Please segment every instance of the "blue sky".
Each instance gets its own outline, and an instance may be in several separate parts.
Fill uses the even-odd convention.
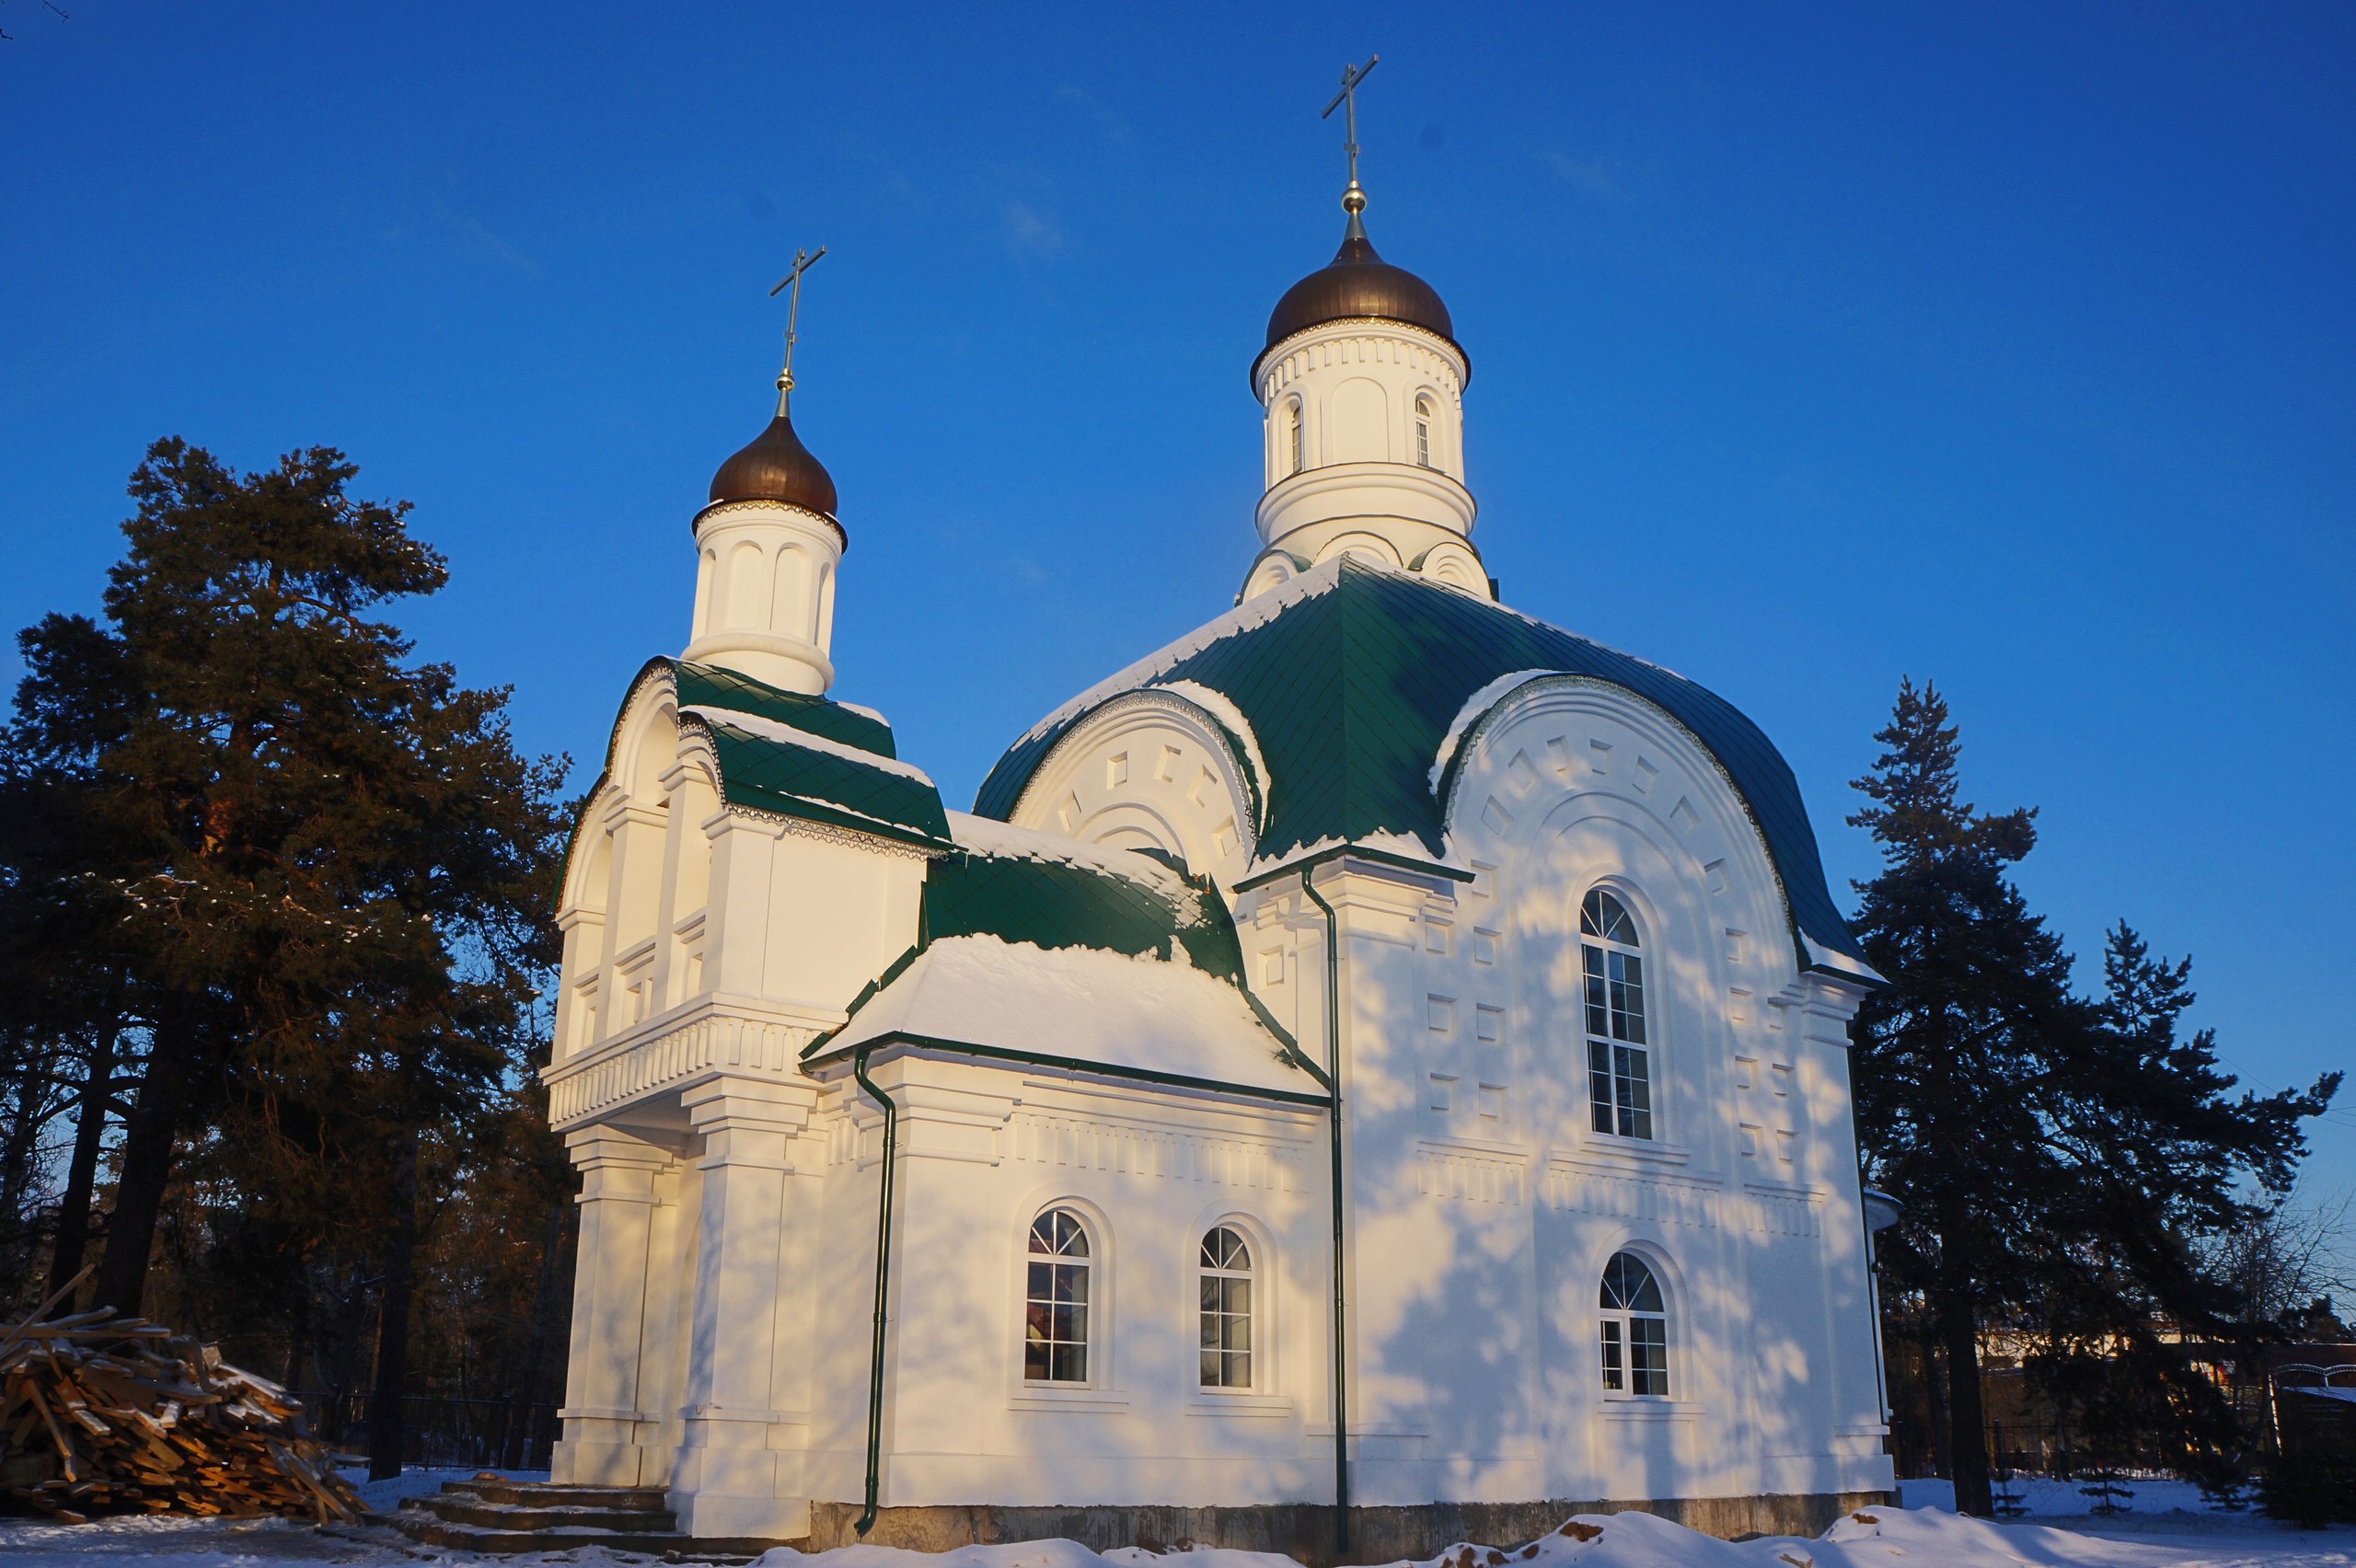
[[[1901,673],[1937,680],[1964,724],[1969,791],[1986,805],[2038,804],[2043,840],[2020,879],[2083,956],[2122,914],[2168,953],[2193,952],[2204,1021],[2249,1080],[2275,1088],[2356,1060],[2347,990],[2356,652],[2356,10],[2297,5],[1102,7],[207,6],[0,0],[0,523],[9,545],[0,622],[95,605],[143,447],[176,432],[249,467],[303,444],[341,445],[453,560],[452,587],[404,619],[473,684],[512,683],[520,739],[592,767],[628,674],[684,640],[693,566],[687,525],[713,467],[765,420],[783,313],[765,294],[798,245],[831,247],[805,295],[796,423],[837,478],[849,537],[837,626],[837,696],[878,706],[959,805],[1005,744],[1063,697],[1228,605],[1252,553],[1259,444],[1245,374],[1275,297],[1338,241],[1339,126],[1316,119],[1345,57],[1382,52],[1360,116],[1373,239],[1442,290],[1474,363],[1466,439],[1482,547],[1510,603],[1699,678],[1756,717],[1796,767],[1836,879],[1870,874],[1870,846],[1841,822]],[[2316,1133],[2317,1186],[2356,1184],[2356,1097]]]

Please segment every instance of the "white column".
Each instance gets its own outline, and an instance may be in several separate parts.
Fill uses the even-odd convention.
[[[808,1498],[780,1496],[780,1455],[806,1448],[808,1412],[772,1408],[786,1190],[797,1136],[806,1125],[816,1097],[815,1088],[725,1077],[698,1087],[682,1098],[692,1125],[703,1136],[701,1208],[688,1331],[690,1337],[681,1443],[672,1471],[670,1501],[687,1532],[706,1537],[791,1539],[807,1533]]]
[[[641,1424],[660,1419],[639,1406],[651,1221],[657,1200],[653,1180],[672,1159],[663,1147],[617,1128],[597,1125],[567,1136],[568,1149],[583,1180],[566,1404],[560,1412],[565,1431],[553,1458],[553,1480],[576,1484],[637,1485],[641,1481],[637,1436]]]

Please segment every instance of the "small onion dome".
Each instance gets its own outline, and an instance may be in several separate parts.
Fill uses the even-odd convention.
[[[1415,274],[1381,260],[1368,238],[1357,213],[1352,212],[1345,239],[1333,262],[1296,282],[1281,297],[1271,315],[1262,358],[1283,340],[1307,329],[1336,320],[1370,317],[1400,322],[1427,330],[1445,340],[1462,356],[1464,351],[1455,342],[1449,313],[1435,289]]]
[[[762,500],[786,502],[833,519],[837,502],[836,486],[826,469],[800,441],[782,405],[768,427],[753,441],[722,464],[709,488],[710,503]]]

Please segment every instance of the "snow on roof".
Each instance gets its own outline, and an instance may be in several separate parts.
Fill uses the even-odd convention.
[[[1300,845],[1278,856],[1253,859],[1243,881],[1255,886],[1293,868],[1339,851],[1358,850],[1428,867],[1451,880],[1469,880],[1472,873],[1452,853],[1437,857],[1415,836],[1379,831],[1357,834],[1347,839],[1330,835]]]
[[[1067,865],[1095,872],[1115,875],[1148,885],[1174,897],[1192,897],[1192,892],[1182,876],[1161,862],[1132,849],[1091,844],[1060,836],[951,810],[946,812],[953,840],[964,848],[987,856]]]
[[[1240,708],[1225,694],[1193,680],[1169,680],[1152,688],[1177,696],[1205,709],[1234,736],[1252,775],[1252,787],[1264,803],[1274,783],[1251,722]]]
[[[1294,605],[1332,590],[1339,582],[1342,558],[1336,557],[1248,601],[1100,682],[1058,707],[1029,729],[1014,744],[1015,748],[1042,736],[1069,718],[1132,687],[1146,685],[1151,678],[1222,640],[1267,624]]]
[[[1453,720],[1438,747],[1427,775],[1431,788],[1436,795],[1461,743],[1470,727],[1513,689],[1528,681],[1557,673],[1543,669],[1524,669],[1505,674],[1488,682],[1467,698]]]
[[[937,938],[826,1043],[821,1060],[874,1042],[910,1037],[1031,1052],[1103,1065],[1298,1093],[1316,1093],[1314,1081],[1279,1058],[1279,1045],[1232,986],[1187,963],[1181,946],[1169,961],[1085,948],[1045,949],[982,935]]]
[[[797,746],[879,771],[902,777],[930,788],[935,787],[928,775],[913,765],[867,750],[850,746],[794,726],[746,711],[707,705],[691,705],[681,708],[680,714],[726,723],[748,735],[767,741]]]

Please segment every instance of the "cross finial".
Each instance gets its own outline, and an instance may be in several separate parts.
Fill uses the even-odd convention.
[[[1355,90],[1379,63],[1379,54],[1371,54],[1362,67],[1345,63],[1342,71],[1340,90],[1321,114],[1321,119],[1329,118],[1336,108],[1344,108],[1345,114],[1345,151],[1348,161],[1348,182],[1343,197],[1343,204],[1355,225],[1366,205],[1366,196],[1357,180],[1357,162],[1359,150],[1355,129]]]
[[[790,393],[794,384],[791,368],[800,288],[803,273],[826,253],[826,248],[823,245],[814,253],[798,248],[794,261],[787,276],[769,291],[770,297],[791,287],[788,325],[785,333],[785,347],[783,367],[777,383],[780,393],[778,414],[786,414]]]

